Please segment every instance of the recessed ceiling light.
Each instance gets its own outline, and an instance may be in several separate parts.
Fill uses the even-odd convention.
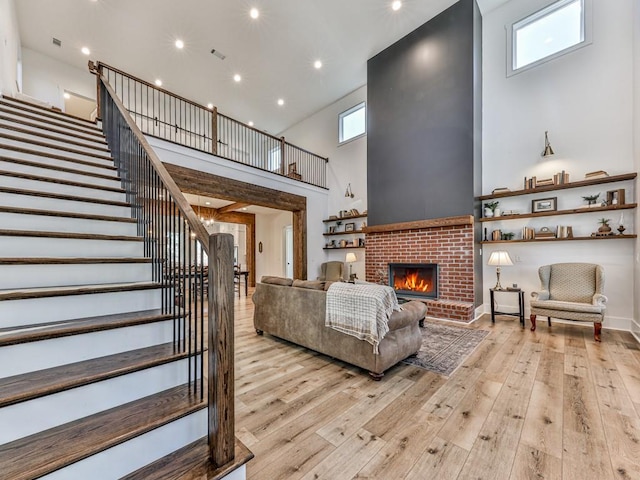
[[[159,79],[156,79],[155,81],[155,85],[159,87],[162,86],[163,82]]]
[[[89,48],[85,46],[81,48],[81,52],[85,55],[90,55],[90,53],[91,53]]]
[[[248,209],[247,207],[244,207],[240,210],[245,211],[249,210]]]
[[[284,99],[281,98],[277,100],[277,104],[280,106],[283,106],[285,102],[284,103]]]
[[[398,11],[401,7],[402,6],[402,2],[400,0],[396,0],[394,1],[393,1],[391,6],[394,11]]]
[[[212,203],[210,201],[206,201],[205,204],[205,205],[209,205]]]
[[[322,68],[322,62],[320,60],[316,60],[314,63],[314,68],[318,69]]]
[[[66,99],[70,99],[71,97],[71,95],[69,93],[65,92],[64,91],[63,97]]]
[[[256,19],[259,17],[259,12],[257,8],[251,8],[250,13],[251,18]]]
[[[214,105],[212,103],[208,103],[207,106],[207,108],[211,110],[212,108],[213,110]]]
[[[177,39],[175,42],[175,44],[176,48],[181,49],[185,48],[184,47],[184,43],[181,39]]]
[[[253,121],[249,121],[248,124],[248,125],[252,127],[254,126],[254,122]]]
[[[239,74],[234,74],[233,78],[235,82],[240,82],[242,79],[241,75]]]

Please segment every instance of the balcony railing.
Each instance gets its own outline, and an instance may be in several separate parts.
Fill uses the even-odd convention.
[[[216,107],[209,108],[170,92],[101,62],[95,63],[89,62],[89,71],[105,78],[137,125],[144,134],[156,137],[276,174],[327,189],[326,166],[328,159],[291,144],[282,137],[273,136],[218,112]]]

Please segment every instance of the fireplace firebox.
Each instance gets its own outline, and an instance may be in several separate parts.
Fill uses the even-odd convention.
[[[403,296],[438,299],[438,264],[419,263],[415,264],[397,263],[389,263],[389,285],[396,291],[396,295]]]

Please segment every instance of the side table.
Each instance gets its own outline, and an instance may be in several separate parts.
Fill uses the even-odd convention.
[[[508,289],[496,290],[495,288],[491,288],[490,291],[491,315],[491,319],[492,323],[495,323],[495,315],[507,315],[520,317],[519,318],[522,328],[525,328],[524,309],[524,291],[520,289],[516,290],[506,290]],[[518,294],[518,304],[519,310],[517,313],[513,312],[500,312],[495,310],[494,294],[497,292],[500,293],[511,293]]]

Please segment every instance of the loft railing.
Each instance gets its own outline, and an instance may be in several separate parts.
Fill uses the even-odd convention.
[[[161,285],[162,293],[161,309],[173,322],[173,349],[187,358],[188,380],[195,394],[204,400],[205,384],[205,338],[208,335],[208,394],[209,440],[211,460],[218,467],[233,461],[235,437],[234,433],[233,280],[233,237],[228,234],[209,234],[155,153],[106,78],[100,75],[98,87],[103,128],[128,200],[132,206],[132,215],[137,221],[137,234],[143,238],[145,256],[152,258],[154,281]],[[205,328],[205,318],[207,322],[208,334]]]
[[[90,71],[106,78],[130,115],[143,133],[280,175],[327,189],[326,170],[327,159],[287,142],[283,136],[279,138],[261,131],[218,112],[216,107],[208,108],[178,95],[172,93],[101,62],[95,63],[89,62]]]

